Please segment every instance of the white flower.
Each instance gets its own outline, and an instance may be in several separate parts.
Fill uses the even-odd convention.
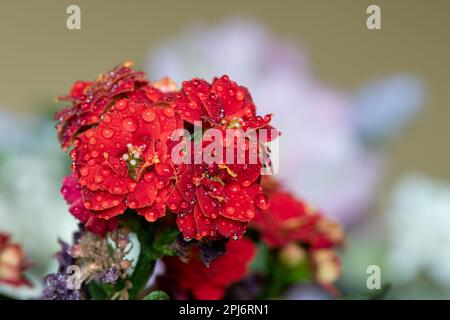
[[[424,274],[438,285],[450,288],[450,183],[435,180],[424,175],[416,174],[410,174],[401,179],[395,187],[392,197],[392,201],[385,215],[389,232],[389,240],[387,266],[395,281],[401,283],[412,281],[420,274]]]

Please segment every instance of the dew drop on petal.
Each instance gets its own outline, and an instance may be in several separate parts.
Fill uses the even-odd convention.
[[[138,127],[138,123],[137,122],[134,118],[130,117],[128,117],[122,120],[122,126],[126,131],[130,132],[134,132],[136,131]]]
[[[128,101],[126,99],[122,99],[120,100],[116,103],[115,108],[120,111],[124,110],[128,105]]]
[[[267,195],[263,194],[258,194],[255,198],[255,204],[260,210],[264,210],[268,209],[269,205],[269,199]]]
[[[102,132],[102,136],[107,139],[109,139],[114,135],[114,131],[113,130],[108,128],[104,128]]]
[[[175,113],[173,108],[169,107],[165,107],[163,110],[164,115],[169,118],[170,118],[174,117]]]
[[[142,111],[142,117],[144,121],[149,122],[153,122],[156,118],[156,114],[154,110],[150,109],[146,109]]]

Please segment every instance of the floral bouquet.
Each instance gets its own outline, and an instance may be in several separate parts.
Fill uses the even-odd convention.
[[[71,152],[71,174],[63,179],[61,193],[68,204],[70,213],[81,222],[71,244],[60,241],[61,249],[56,255],[59,265],[58,271],[45,277],[44,299],[252,299],[283,298],[287,289],[296,284],[315,284],[333,298],[341,293],[335,284],[340,274],[340,262],[335,249],[344,242],[344,232],[338,224],[328,219],[306,202],[296,198],[276,181],[276,152],[281,133],[270,124],[272,115],[259,116],[248,89],[223,76],[213,79],[211,83],[201,79],[184,80],[180,89],[169,77],[156,82],[150,82],[144,73],[133,69],[132,64],[127,62],[100,76],[93,82],[77,81],[68,95],[58,98],[71,104],[55,115],[59,140],[63,149]],[[0,243],[0,282],[28,285],[22,274],[27,265],[20,250],[20,260],[8,253],[8,237],[2,236]]]

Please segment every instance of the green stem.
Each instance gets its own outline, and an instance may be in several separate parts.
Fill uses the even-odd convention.
[[[133,217],[129,219],[128,225],[132,231],[136,233],[140,244],[140,251],[137,263],[133,272],[130,278],[132,285],[132,287],[129,292],[129,299],[137,299],[140,291],[144,289],[149,279],[153,273],[156,261],[153,252],[153,245],[156,227],[156,223],[149,223],[145,221],[145,219],[134,214]]]

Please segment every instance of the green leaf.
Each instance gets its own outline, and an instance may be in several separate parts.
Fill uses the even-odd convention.
[[[175,241],[179,233],[178,229],[165,229],[159,232],[154,241],[152,247],[152,256],[155,260],[164,256],[171,256],[175,255],[175,251],[172,246]]]
[[[104,289],[98,284],[94,281],[92,281],[88,283],[87,286],[89,293],[93,300],[105,300],[109,297],[108,296]]]
[[[250,273],[261,273],[266,274],[268,270],[268,260],[269,252],[267,246],[263,243],[261,241],[258,245],[257,252],[256,256],[251,263],[250,268]]]
[[[153,291],[143,298],[143,300],[169,300],[170,298],[166,292],[162,291]]]

